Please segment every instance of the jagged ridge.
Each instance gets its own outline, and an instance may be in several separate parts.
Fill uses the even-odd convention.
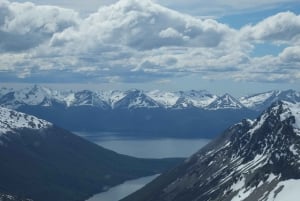
[[[300,187],[300,103],[294,104],[286,102],[279,102],[273,105],[254,121],[246,120],[229,128],[221,137],[214,141],[187,160],[182,165],[160,177],[147,187],[123,200],[130,201],[144,200],[151,201],[181,201],[185,200],[202,201],[270,201],[294,200],[290,197],[297,197],[299,194],[295,188],[289,188],[294,185]]]

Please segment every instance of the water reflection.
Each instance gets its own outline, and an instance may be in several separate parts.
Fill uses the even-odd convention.
[[[77,134],[91,141],[108,149],[113,150],[119,153],[132,156],[143,158],[156,158],[179,157],[187,157],[191,155],[197,151],[210,141],[207,139],[188,139],[166,138],[154,138],[146,139],[122,137],[117,137],[114,135],[107,135],[107,133],[91,133],[93,134],[85,133],[77,133]]]
[[[124,183],[120,185],[114,187],[105,192],[95,195],[87,200],[85,201],[117,201],[123,198],[141,188],[145,185],[150,182],[158,176],[159,175],[155,175],[153,176],[145,177],[134,180],[131,180]]]

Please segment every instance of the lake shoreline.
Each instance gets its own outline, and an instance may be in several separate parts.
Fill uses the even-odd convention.
[[[145,135],[139,135],[138,133],[126,132],[106,131],[91,131],[93,132],[85,131],[70,131],[73,133],[81,137],[103,137],[104,140],[107,137],[114,137],[117,139],[137,139],[142,140],[161,139],[168,139],[172,138],[173,139],[194,139],[196,140],[198,139],[211,140],[215,138],[207,138],[196,136],[183,136],[163,135],[161,136],[157,135],[153,135],[149,134]]]
[[[208,139],[192,139],[188,138],[184,139],[174,138],[158,138],[154,137],[150,138],[145,138],[125,137],[120,134],[110,133],[84,133],[74,132],[79,136],[87,140],[105,148],[116,152],[122,154],[138,158],[156,159],[171,158],[186,158],[190,156],[196,152],[211,141]]]
[[[102,200],[109,201],[117,201],[122,199],[138,190],[152,181],[157,178],[160,174],[156,174],[154,175],[148,176],[126,181],[121,184],[114,186],[110,188],[106,191],[95,194],[89,198],[84,201],[104,201]]]

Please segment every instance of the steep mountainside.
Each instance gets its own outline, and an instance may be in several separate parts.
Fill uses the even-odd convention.
[[[68,91],[56,90],[45,87],[35,85],[33,86],[17,90],[10,88],[0,87],[0,105],[4,107],[17,109],[18,108],[25,105],[50,107],[58,103],[66,107],[92,106],[102,109],[140,109],[138,108],[151,109],[159,108],[168,109],[188,109],[192,107],[200,109],[212,109],[216,110],[221,109],[240,109],[246,107],[251,110],[262,111],[278,100],[282,100],[295,103],[296,102],[300,102],[300,93],[293,90],[279,91],[271,91],[243,97],[237,99],[228,94],[219,97],[205,90],[196,90],[172,92],[166,92],[157,90],[151,91],[143,91],[135,89],[134,90],[120,91],[116,90],[112,91],[106,91],[98,90],[92,91],[88,90],[74,91]]]
[[[245,120],[231,127],[218,138],[185,161],[183,164],[165,174],[164,174],[141,190],[123,200],[126,201],[231,201],[281,201],[298,200],[300,183],[300,103],[295,104],[286,102],[278,102],[270,107],[259,117],[255,121]]]
[[[186,137],[212,138],[229,126],[239,121],[244,118],[254,118],[264,109],[272,104],[275,100],[283,100],[294,103],[300,101],[300,97],[299,93],[291,90],[283,91],[274,91],[242,98],[241,97],[240,101],[228,94],[219,97],[204,90],[196,90],[172,92],[131,90],[125,91],[100,91],[95,90],[67,91],[57,90],[51,89],[37,85],[19,90],[4,88],[0,88],[0,106],[11,108],[48,120],[65,129],[74,131],[97,132],[113,132],[140,137]]]
[[[239,100],[242,104],[249,108],[254,110],[261,111],[267,108],[273,103],[279,100],[295,103],[300,102],[300,93],[293,90],[289,90],[283,91],[273,90],[275,91],[270,91],[263,93],[256,94],[244,97],[241,97]]]
[[[125,96],[114,104],[114,109],[130,109],[147,108],[149,109],[162,107],[159,103],[154,100],[141,91],[139,90],[129,90],[131,91],[127,91]]]
[[[74,201],[83,200],[94,194],[105,190],[111,186],[118,184],[126,180],[148,175],[156,174],[161,172],[177,163],[178,159],[153,160],[139,159],[118,154],[89,142],[67,131],[57,127],[48,122],[26,114],[0,107],[0,200],[2,194],[5,201],[5,195],[13,195],[10,200],[24,200],[28,198],[38,201]]]
[[[215,110],[232,109],[242,109],[246,107],[243,105],[236,99],[230,95],[228,94],[224,94],[224,95],[218,98],[207,106],[207,109],[211,110]]]
[[[1,194],[0,192],[0,201],[32,201],[34,200],[18,197],[19,196],[14,196],[5,194]]]

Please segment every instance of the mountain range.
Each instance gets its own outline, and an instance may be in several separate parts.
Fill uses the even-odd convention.
[[[195,90],[171,92],[159,91],[160,90],[145,91],[134,89],[125,91],[115,90],[110,91],[96,90],[80,90],[76,91],[72,90],[57,90],[37,85],[32,85],[34,86],[20,89],[16,89],[4,87],[0,88],[0,105],[13,109],[16,109],[25,105],[38,105],[46,107],[58,103],[62,104],[66,107],[83,106],[92,106],[104,109],[126,109],[149,108],[182,109],[192,107],[210,110],[229,109],[237,109],[246,108],[254,110],[261,111],[267,108],[274,102],[278,100],[282,100],[290,102],[300,102],[300,93],[293,90],[287,90],[283,91],[277,90],[240,97],[236,98],[227,93],[221,96],[216,95],[204,90]]]
[[[246,119],[228,128],[223,134],[186,160],[184,163],[162,175],[142,189],[121,201],[232,201],[283,201],[298,200],[300,183],[300,103],[294,103],[283,101],[279,101],[274,103],[257,118],[254,121]]]
[[[262,111],[268,107],[275,101],[280,100],[284,100],[295,103],[300,101],[300,93],[292,90],[282,91],[271,91],[238,98],[236,98],[227,93],[221,96],[216,95],[204,90],[196,90],[172,92],[165,92],[157,90],[149,91],[144,91],[135,89],[131,90],[123,91],[116,90],[112,91],[90,90],[70,91],[62,90],[56,90],[37,85],[17,90],[3,87],[0,90],[0,106],[15,109],[21,112],[31,114],[54,123],[66,129],[74,131],[95,132],[111,132],[120,133],[137,137],[153,136],[166,137],[195,137],[212,138],[229,126],[244,118],[254,118]]]
[[[87,141],[49,122],[30,115],[6,108],[0,107],[0,200],[4,201],[8,200],[15,201],[27,201],[31,200],[38,201],[73,201],[84,200],[92,195],[106,190],[110,187],[123,182],[127,180],[159,173],[173,166],[179,162],[179,159],[140,159],[119,154],[101,147],[93,143]]]

